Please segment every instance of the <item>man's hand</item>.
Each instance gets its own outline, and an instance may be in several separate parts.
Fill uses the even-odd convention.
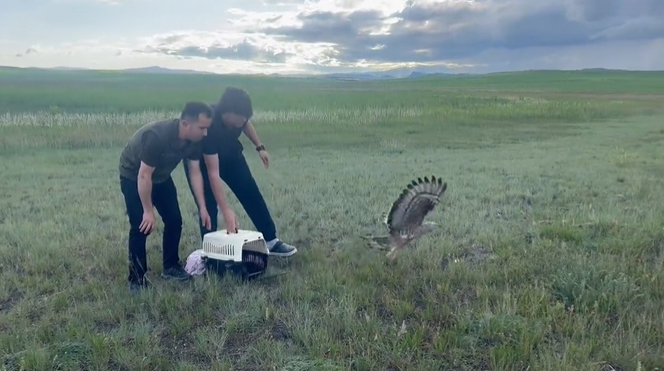
[[[267,170],[269,167],[269,156],[267,152],[261,142],[251,122],[248,121],[243,128],[243,132],[248,138],[256,147],[258,151],[259,156]]]
[[[267,151],[266,150],[262,150],[258,152],[258,154],[264,165],[267,170],[269,167],[269,155]]]
[[[239,222],[238,222],[234,213],[231,208],[227,208],[222,210],[222,213],[224,220],[227,232],[229,234],[237,233],[237,231],[239,227]]]
[[[147,235],[151,232],[154,226],[155,218],[154,212],[151,210],[146,210],[145,212],[144,210],[142,221],[139,227],[139,230],[143,233]]]
[[[206,208],[201,208],[199,212],[199,215],[201,220],[201,224],[208,230],[210,230],[211,226],[211,218]]]

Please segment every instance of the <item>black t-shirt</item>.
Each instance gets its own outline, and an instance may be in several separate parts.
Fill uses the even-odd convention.
[[[239,138],[243,131],[244,127],[236,128],[230,128],[225,125],[222,120],[221,115],[216,108],[216,104],[211,104],[214,111],[214,114],[211,125],[206,136],[202,141],[203,154],[212,154],[217,153],[219,157],[220,161],[227,158],[232,158],[237,156],[243,151],[243,147],[239,139]]]

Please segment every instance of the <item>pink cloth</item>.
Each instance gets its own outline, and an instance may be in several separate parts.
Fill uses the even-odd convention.
[[[205,265],[203,253],[203,249],[199,249],[194,251],[188,256],[186,264],[185,269],[190,275],[202,275],[205,271]]]

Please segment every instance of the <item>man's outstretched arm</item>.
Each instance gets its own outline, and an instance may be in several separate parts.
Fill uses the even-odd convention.
[[[219,170],[219,163],[218,156],[215,154],[212,155],[206,154],[203,155],[206,166],[211,188],[216,201],[220,208],[223,213],[230,210],[230,206],[225,195]]]
[[[251,122],[247,122],[243,129],[243,132],[247,137],[254,145],[256,147],[260,146],[262,144],[258,135],[253,126]]]
[[[203,181],[202,173],[200,167],[200,159],[193,159],[189,158],[187,162],[188,169],[190,174],[190,179],[192,187],[196,202],[201,212],[207,212],[206,203],[205,204]]]

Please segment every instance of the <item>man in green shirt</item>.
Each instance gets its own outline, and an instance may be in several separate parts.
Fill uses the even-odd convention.
[[[200,102],[190,102],[185,105],[180,118],[166,120],[150,123],[140,128],[132,137],[124,148],[120,157],[119,166],[120,182],[130,226],[128,246],[130,262],[128,279],[131,291],[146,287],[144,277],[147,269],[146,246],[147,236],[152,232],[155,221],[153,205],[160,215],[164,224],[163,241],[163,270],[162,277],[182,281],[192,278],[183,268],[179,258],[179,245],[182,228],[182,220],[176,188],[171,176],[172,172],[184,158],[190,159],[189,170],[192,178],[191,182],[199,208],[200,221],[204,225],[210,228],[210,217],[205,205],[203,193],[203,180],[198,162],[203,153],[201,141],[207,134],[207,130],[210,126],[213,112],[208,104]]]

